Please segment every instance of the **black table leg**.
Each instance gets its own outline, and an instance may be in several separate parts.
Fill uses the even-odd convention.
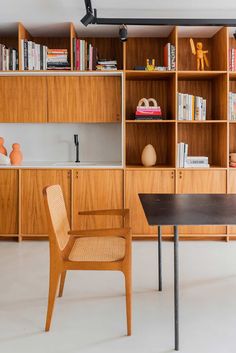
[[[175,350],[178,351],[179,349],[179,265],[178,246],[178,227],[174,225],[174,310],[175,330]]]
[[[158,226],[158,288],[159,286],[158,290],[161,291],[162,291],[162,254],[161,250],[162,244],[161,230],[161,226]]]

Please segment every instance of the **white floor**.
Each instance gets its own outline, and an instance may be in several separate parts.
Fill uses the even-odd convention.
[[[167,353],[173,351],[173,243],[163,243],[163,280],[164,289],[162,293],[156,292],[156,252],[157,244],[153,242],[134,242],[133,247],[133,337],[126,337],[125,304],[122,274],[117,273],[93,272],[72,272],[68,274],[63,298],[57,300],[51,330],[48,334],[43,331],[47,300],[48,280],[48,242],[24,242],[20,244],[12,242],[0,242],[0,353],[79,353]],[[181,347],[180,352],[189,353],[236,353],[236,242],[180,242],[181,313],[180,318],[181,328],[180,343]]]

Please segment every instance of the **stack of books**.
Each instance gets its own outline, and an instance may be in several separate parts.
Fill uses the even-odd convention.
[[[209,168],[208,157],[204,156],[188,156],[188,144],[182,143],[184,142],[180,142],[177,146],[177,167],[180,168]]]
[[[117,60],[101,59],[97,61],[97,64],[96,69],[99,70],[103,71],[104,70],[113,70],[111,71],[117,70]]]
[[[90,44],[88,44],[85,40],[73,38],[73,69],[76,70],[96,70],[97,58],[97,49]]]
[[[164,48],[164,67],[166,67],[168,71],[172,70],[175,70],[176,68],[176,50],[175,46],[170,43],[167,43]]]
[[[236,71],[236,49],[232,48],[234,49],[229,49],[229,70],[232,71]]]
[[[230,92],[229,93],[229,106],[230,116],[230,120],[236,120],[236,93]]]
[[[12,70],[14,71],[18,69],[18,52],[16,49],[12,48],[7,48],[5,45],[1,44],[0,45],[0,70],[3,71]]]
[[[47,47],[43,45],[38,44],[31,41],[21,39],[21,45],[22,51],[21,49],[22,55],[22,69],[25,70],[46,70],[47,68]]]
[[[178,93],[178,120],[206,120],[206,101],[203,97],[195,96],[187,94]]]
[[[48,49],[47,52],[47,69],[50,70],[70,70],[70,66],[68,60],[68,50],[66,49]]]
[[[143,106],[137,106],[135,114],[135,120],[149,120],[162,119],[162,115],[161,108],[160,106],[155,106],[157,107],[151,106],[147,107]]]

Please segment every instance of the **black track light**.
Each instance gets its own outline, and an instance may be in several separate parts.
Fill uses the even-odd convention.
[[[121,41],[123,42],[127,41],[128,37],[128,33],[127,26],[123,24],[120,28],[119,31],[119,36]]]
[[[88,25],[93,23],[95,19],[95,18],[92,12],[88,11],[85,15],[81,20],[82,24],[87,27]]]

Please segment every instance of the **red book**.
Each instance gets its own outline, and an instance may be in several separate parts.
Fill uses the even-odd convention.
[[[77,39],[76,42],[76,70],[80,70],[80,39]]]

